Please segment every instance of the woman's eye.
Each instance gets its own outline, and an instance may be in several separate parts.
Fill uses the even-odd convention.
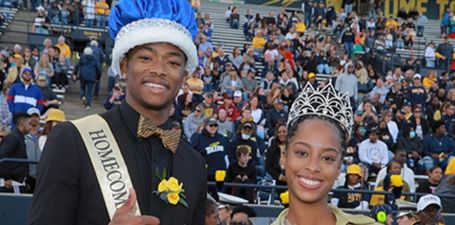
[[[294,153],[299,157],[307,157],[308,155],[309,154],[305,151],[301,150],[298,150]]]

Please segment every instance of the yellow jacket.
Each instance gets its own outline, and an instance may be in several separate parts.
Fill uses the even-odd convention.
[[[266,43],[266,39],[262,37],[255,36],[252,41],[252,47],[256,49],[257,49],[261,48],[260,49],[264,48],[264,47]]]
[[[423,78],[423,86],[426,88],[431,88],[432,85],[436,82],[437,82],[437,79],[435,78],[432,79],[428,77],[424,77],[426,78]]]
[[[66,58],[70,58],[71,56],[71,51],[70,47],[66,44],[61,44],[63,45],[57,44],[56,47],[58,47],[60,50],[61,54],[64,54]]]
[[[95,8],[96,10],[96,14],[107,15],[109,14],[109,5],[105,2],[96,2]]]
[[[303,33],[305,32],[306,28],[305,24],[303,22],[299,22],[295,24],[296,28],[296,32]]]

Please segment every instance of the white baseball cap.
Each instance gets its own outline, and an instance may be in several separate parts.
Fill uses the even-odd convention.
[[[430,205],[435,204],[441,208],[442,208],[441,201],[439,197],[435,195],[429,194],[422,196],[419,200],[417,204],[417,212],[423,211],[424,209]]]
[[[242,92],[237,90],[237,91],[234,92],[234,97],[242,97]]]

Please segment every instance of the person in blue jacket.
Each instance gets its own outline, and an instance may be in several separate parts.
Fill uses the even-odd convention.
[[[446,129],[444,121],[436,121],[432,127],[433,133],[424,138],[424,156],[423,160],[425,168],[428,172],[433,166],[437,165],[441,166],[441,168],[445,169],[447,165],[449,160],[454,156],[455,150],[455,144],[453,139],[446,134]]]
[[[13,115],[17,113],[26,113],[28,109],[33,107],[37,108],[41,111],[44,106],[44,101],[42,93],[39,87],[32,83],[32,71],[30,68],[26,68],[22,71],[21,78],[22,82],[13,84],[10,89],[7,97],[7,101],[10,111]]]
[[[100,74],[101,68],[99,60],[94,54],[93,48],[86,47],[83,52],[82,56],[75,67],[75,74],[80,80],[81,84],[80,95],[83,102],[86,106],[86,109],[89,110],[91,106],[93,95],[95,84],[98,78],[97,76]]]

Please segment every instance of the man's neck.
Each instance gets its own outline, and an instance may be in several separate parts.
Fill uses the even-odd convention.
[[[133,101],[128,101],[130,95],[126,95],[126,102],[135,110],[141,115],[152,120],[157,126],[159,126],[165,123],[169,118],[169,114],[171,107],[172,106],[168,106],[166,109],[158,110],[148,109],[138,104],[130,103]]]

